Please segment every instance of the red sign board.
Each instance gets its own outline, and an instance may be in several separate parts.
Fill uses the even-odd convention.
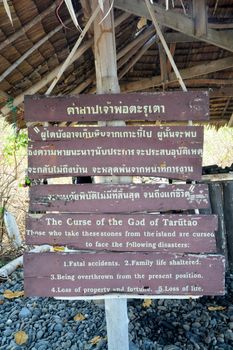
[[[122,213],[150,211],[186,210],[200,208],[198,209],[209,208],[208,185],[200,184],[195,185],[191,184],[167,185],[163,184],[149,185],[141,185],[137,184],[127,185],[89,184],[82,184],[78,185],[44,185],[32,186],[30,189],[30,202],[29,206],[31,211],[51,211],[68,212],[91,213]]]
[[[216,252],[216,243],[214,231],[217,229],[217,217],[213,215],[209,216],[203,215],[169,215],[147,214],[114,214],[58,214],[54,214],[39,215],[37,219],[35,215],[27,217],[26,232],[26,243],[32,245],[44,244],[57,245],[65,245],[69,247],[84,250],[136,251],[159,251],[203,253],[212,252]]]
[[[61,254],[51,253],[40,253],[42,254],[28,253],[24,254],[25,296],[46,296],[67,297],[107,295],[114,293],[120,293],[127,297],[131,297],[135,294],[159,296],[171,295],[175,296],[184,295],[224,295],[224,257],[217,255],[210,256],[200,255],[189,255],[166,253],[133,253],[125,252],[123,253],[65,253]],[[209,277],[214,275],[214,279]]]
[[[52,97],[35,95],[31,96],[25,96],[24,104],[25,108],[25,121],[75,121],[122,120],[192,120],[196,121],[201,120],[208,120],[209,116],[209,101],[208,92],[184,92],[178,91],[176,92],[150,93],[114,94],[88,95],[84,94],[73,96]]]
[[[56,138],[52,141],[38,141],[29,143],[28,150],[28,176],[31,178],[41,178],[55,176],[77,176],[100,175],[104,176],[115,175],[130,175],[153,176],[170,178],[199,180],[201,176],[202,152],[203,129],[199,127],[185,127],[178,130],[171,127],[166,130],[166,128],[137,127],[103,128],[103,130],[94,128],[88,128],[79,131],[79,128],[60,129],[55,127],[55,128],[42,129],[36,128],[30,131],[30,136],[38,138],[47,139]],[[55,140],[59,135],[63,135],[62,141]],[[80,137],[75,138],[75,135],[80,135]]]
[[[30,197],[29,210],[35,213],[27,215],[26,234],[26,243],[34,245],[41,244],[60,245],[80,250],[75,253],[44,253],[40,254],[26,253],[24,257],[25,291],[26,296],[87,297],[104,297],[117,293],[126,298],[134,296],[151,296],[156,297],[177,296],[224,295],[224,256],[206,254],[216,252],[215,231],[217,227],[217,217],[213,215],[187,215],[184,211],[209,208],[208,185],[200,184],[124,184],[35,185],[30,187]],[[71,176],[90,176],[129,175],[150,176],[186,180],[197,180],[201,178],[201,166],[203,135],[203,128],[194,126],[175,127],[137,127],[133,126],[117,127],[63,127],[53,126],[45,127],[36,126],[29,128],[28,167],[28,174],[31,179]],[[32,122],[53,122],[68,121],[76,123],[89,121],[128,120],[168,121],[179,120],[207,120],[209,116],[208,96],[206,92],[151,93],[87,95],[54,97],[42,96],[25,96],[25,120]]]

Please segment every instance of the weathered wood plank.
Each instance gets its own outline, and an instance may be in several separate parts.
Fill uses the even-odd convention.
[[[39,215],[38,218],[27,216],[26,225],[26,243],[33,245],[45,244],[56,245],[63,245],[80,249],[89,250],[136,251],[161,251],[168,250],[172,252],[206,253],[216,251],[216,241],[214,232],[217,228],[217,216],[197,215],[169,215],[147,214],[128,215],[94,214],[57,214],[53,214]]]
[[[194,32],[196,37],[200,38],[203,36],[207,37],[208,32],[207,25],[208,27],[208,22],[207,5],[206,0],[194,0],[193,3],[193,7],[194,27]]]
[[[216,183],[212,182],[214,183],[209,183],[210,205],[211,203],[212,213],[217,215],[218,219],[218,227],[216,235],[217,252],[221,254],[225,254],[226,259],[228,254],[227,251],[227,241],[226,226],[224,218],[223,198],[222,187],[220,183]],[[227,258],[226,260],[226,264],[228,267],[228,260]]]
[[[226,228],[227,236],[226,234],[228,246],[228,251],[229,267],[231,272],[233,272],[233,181],[228,181],[223,184],[224,193],[224,215]]]
[[[87,296],[106,295],[112,293],[121,293],[128,297],[132,294],[141,294],[162,296],[167,295],[224,295],[224,257],[217,255],[208,256],[202,255],[189,255],[166,253],[125,253],[46,253],[38,254],[28,253],[24,254],[25,296],[57,296],[61,297],[70,296]]]
[[[31,178],[37,178],[62,176],[103,175],[125,175],[158,176],[170,178],[200,180],[201,176],[203,129],[202,128],[156,128],[146,127],[142,128],[134,127],[91,128],[82,129],[76,128],[58,129],[60,128],[35,128],[30,131],[30,137],[40,137],[44,139],[55,137],[54,141],[41,141],[29,142],[28,149],[28,176]],[[56,141],[59,136],[62,140]]]
[[[195,27],[194,20],[188,16],[178,12],[174,10],[170,10],[166,11],[164,7],[160,6],[157,4],[153,3],[153,8],[155,12],[159,24],[173,29],[176,31],[181,32],[192,37],[196,38],[200,40],[232,52],[233,50],[232,31],[219,31],[212,29],[208,28],[206,35],[203,34],[200,38],[195,32]],[[114,6],[124,11],[128,12],[137,16],[144,17],[150,20],[151,17],[147,8],[144,0],[114,0]]]
[[[142,211],[157,211],[182,210],[208,208],[209,206],[208,186],[201,184],[195,185],[191,184],[171,185],[145,185],[135,184],[131,185],[87,184],[82,184],[78,185],[49,185],[43,186],[39,185],[30,187],[30,211],[51,211],[68,212],[91,213],[129,213]]]
[[[209,116],[209,100],[207,92],[184,92],[178,91],[176,92],[151,93],[115,94],[90,95],[84,94],[73,96],[52,97],[35,95],[33,96],[25,96],[25,121],[72,121],[125,120],[208,120]]]
[[[226,69],[233,67],[233,56],[229,57],[223,58],[216,60],[211,60],[211,61],[195,65],[196,66],[186,68],[179,71],[183,79],[184,80],[191,79],[197,77]],[[121,91],[127,92],[140,91],[151,88],[152,87],[161,86],[161,79],[160,75],[155,77],[141,79],[137,81],[129,82],[121,84]],[[169,76],[169,82],[175,82],[177,81],[175,73],[171,73]],[[195,121],[195,118],[191,119]],[[229,90],[228,94],[231,92]],[[180,120],[182,119],[177,119]]]

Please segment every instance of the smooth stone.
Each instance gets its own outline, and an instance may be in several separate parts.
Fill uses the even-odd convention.
[[[31,312],[27,307],[23,307],[19,313],[19,317],[22,318],[26,318],[31,316]]]
[[[183,326],[184,330],[189,331],[190,330],[190,326],[188,324],[184,324]]]
[[[12,335],[13,332],[11,328],[6,328],[4,332],[3,331],[4,336],[7,336],[5,337]]]
[[[72,345],[70,350],[78,350],[78,348],[76,344]]]
[[[221,343],[224,343],[224,338],[220,336],[218,338],[217,336],[217,341]]]
[[[42,345],[40,346],[39,346],[38,350],[47,350],[47,345]]]
[[[55,325],[54,330],[54,331],[61,332],[63,330],[63,326],[59,323]]]
[[[68,340],[65,342],[66,348],[67,349],[69,349],[71,347],[72,343],[70,340]]]
[[[42,330],[39,330],[37,334],[37,339],[41,339],[43,337],[44,333]]]
[[[225,338],[229,340],[233,340],[233,334],[232,329],[231,331],[230,329],[226,331],[225,334]]]
[[[9,319],[6,321],[6,325],[10,325],[14,322],[10,319]]]
[[[139,350],[139,349],[131,340],[129,343],[129,350]]]
[[[200,328],[201,326],[202,325],[198,322],[194,322],[192,325],[192,327],[196,328]]]
[[[204,338],[204,341],[206,344],[210,344],[211,342],[211,338],[212,337],[208,336]]]
[[[72,340],[75,336],[75,334],[71,332],[69,332],[66,334],[66,338],[69,340]]]
[[[97,345],[95,350],[104,350],[105,348],[106,342],[107,341],[103,339],[97,344],[99,345]]]

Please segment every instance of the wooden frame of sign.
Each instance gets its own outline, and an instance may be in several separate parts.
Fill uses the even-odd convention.
[[[105,304],[109,350],[128,350],[127,307],[126,298],[134,296],[139,297],[188,297],[189,295],[224,294],[224,257],[219,255],[187,254],[193,251],[210,252],[215,250],[213,235],[217,218],[189,217],[185,214],[180,216],[159,216],[151,212],[179,208],[183,210],[197,207],[202,208],[208,205],[208,194],[205,188],[190,184],[186,189],[179,184],[176,188],[150,187],[150,191],[144,186],[135,187],[129,184],[124,187],[83,187],[70,193],[71,187],[58,190],[57,186],[47,187],[47,193],[39,186],[32,187],[30,207],[37,211],[43,208],[48,213],[39,219],[40,223],[29,217],[27,224],[27,238],[50,238],[57,234],[65,236],[78,232],[78,246],[70,238],[66,244],[80,248],[88,244],[88,252],[76,253],[72,255],[66,253],[32,254],[25,254],[25,294],[53,295],[64,298],[72,295],[76,298],[106,298]],[[29,147],[29,157],[30,179],[58,176],[77,175],[148,175],[175,178],[185,180],[199,180],[201,172],[201,152],[198,138],[180,140],[169,135],[168,139],[160,140],[158,133],[161,129],[149,140],[149,133],[143,138],[144,129],[131,130],[138,135],[136,140],[131,133],[127,138],[117,137],[112,133],[112,143],[102,136],[92,135],[92,139],[76,137],[65,140],[61,137],[43,140],[42,132],[52,137],[52,130],[46,129],[42,130],[38,127],[33,129],[30,134],[32,141]],[[122,125],[122,120],[207,120],[209,115],[207,92],[120,95],[117,75],[115,43],[112,11],[110,15],[102,21],[104,15],[99,12],[94,23],[94,42],[97,95],[55,98],[34,96],[25,98],[25,119],[30,122],[89,121],[114,121],[115,125]],[[135,250],[121,253],[119,249],[126,250],[132,243],[142,251]],[[202,230],[193,228],[198,220],[207,226]],[[214,268],[214,277],[208,287],[205,281]],[[65,129],[64,136],[73,135],[74,130]],[[98,238],[105,234],[114,235],[113,239]],[[179,253],[167,252],[168,246],[173,249],[178,249]],[[120,301],[116,299],[106,300],[110,296],[125,298]],[[199,239],[194,235],[201,235],[204,243],[196,243]],[[107,0],[104,5],[107,14],[110,4]],[[78,222],[79,231],[70,227]],[[37,271],[44,283],[38,284],[38,276]],[[83,152],[88,151],[91,158],[87,165],[88,156]],[[175,135],[181,135],[181,131],[173,129]],[[92,1],[93,11],[98,1]],[[80,150],[85,156],[76,161],[76,157],[81,157]],[[80,221],[86,228],[80,231]],[[98,241],[101,249],[96,253]],[[36,138],[40,133],[42,140]],[[110,91],[113,95],[103,94]],[[128,179],[120,178],[124,183]],[[85,239],[79,241],[80,235]],[[116,226],[110,230],[109,226]]]
[[[27,220],[26,240],[28,244],[47,244],[63,246],[79,250],[79,253],[63,253],[25,254],[25,295],[65,297],[87,297],[96,298],[118,293],[122,297],[127,298],[133,295],[153,297],[203,295],[222,295],[224,291],[224,256],[213,255],[216,251],[215,231],[217,227],[217,218],[213,215],[188,215],[186,210],[203,209],[209,206],[208,186],[204,184],[141,184],[121,184],[39,185],[30,187],[30,199],[29,210],[35,212],[47,212],[43,215],[28,215]],[[203,128],[195,126],[177,127],[138,127],[134,126],[116,127],[59,127],[55,125],[47,127],[36,126],[29,128],[30,143],[28,148],[29,162],[29,178],[47,178],[63,176],[112,175],[146,175],[185,180],[198,180],[201,176],[201,168],[203,137]],[[51,98],[26,97],[26,114],[28,120],[61,120],[64,108],[75,100],[87,114],[82,114],[81,120],[90,120],[88,112],[98,101],[104,114],[104,104],[131,103],[133,98],[143,107],[145,103],[158,105],[164,102],[165,110],[169,110],[173,94],[152,94],[140,94],[128,97],[124,95],[67,97]],[[200,111],[205,118],[208,113],[206,93],[180,93],[175,93],[186,107],[191,105],[190,99],[196,100],[195,111]],[[186,119],[189,114],[189,110],[182,114]],[[91,118],[107,117],[93,114]],[[204,100],[199,97],[200,105],[197,105],[197,96],[202,96]],[[150,118],[157,118],[156,113],[151,113]],[[183,213],[168,213],[168,211],[183,211]],[[214,276],[209,284],[209,274]],[[44,108],[49,108],[48,115]]]

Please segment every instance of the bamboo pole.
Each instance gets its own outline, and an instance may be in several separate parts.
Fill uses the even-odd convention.
[[[157,40],[157,36],[155,35],[153,35],[142,47],[134,57],[132,57],[132,58],[126,66],[120,71],[119,75],[119,79],[121,79],[135,64],[144,54],[156,41]]]
[[[166,42],[163,35],[158,22],[154,13],[153,8],[149,0],[145,0],[146,4],[147,7],[151,17],[153,23],[156,29],[156,31],[158,35],[166,53],[173,69],[176,75],[177,79],[181,86],[183,91],[187,91],[187,89],[176,65],[172,55]]]
[[[96,78],[97,93],[118,93],[120,90],[117,74],[116,52],[114,26],[113,12],[112,10],[103,22],[99,24],[105,14],[100,13],[97,17],[94,23],[94,52],[95,56]],[[105,310],[107,326],[108,346],[108,350],[129,350],[128,329],[127,302],[126,298],[119,300],[116,297],[111,299],[105,299]],[[110,182],[119,183],[131,182],[131,177],[106,177],[108,178],[100,177],[97,179],[101,182]],[[111,0],[106,0],[104,4],[104,12],[107,13],[110,7]],[[116,125],[120,126],[126,123],[119,121],[112,121],[104,124],[111,125]],[[97,0],[92,1],[96,6]]]
[[[3,278],[8,278],[9,275],[13,272],[19,267],[23,265],[23,256],[21,256],[13,260],[7,264],[0,268],[0,278],[5,279]],[[51,250],[51,246],[47,245],[44,245],[36,247],[29,252],[32,252],[36,253],[41,252],[46,252]]]
[[[70,64],[72,59],[74,55],[81,43],[84,37],[91,25],[97,15],[100,10],[99,3],[98,5],[90,18],[87,23],[84,29],[80,35],[76,43],[72,49],[70,53],[65,61],[59,70],[57,75],[50,86],[46,92],[46,95],[50,94],[53,89],[56,85],[63,73]]]
[[[134,48],[137,44],[141,43],[142,40],[145,41],[153,34],[155,33],[155,31],[153,27],[151,25],[149,28],[145,30],[140,34],[126,46],[117,54],[117,57],[119,60],[126,55],[129,51],[130,50]]]

